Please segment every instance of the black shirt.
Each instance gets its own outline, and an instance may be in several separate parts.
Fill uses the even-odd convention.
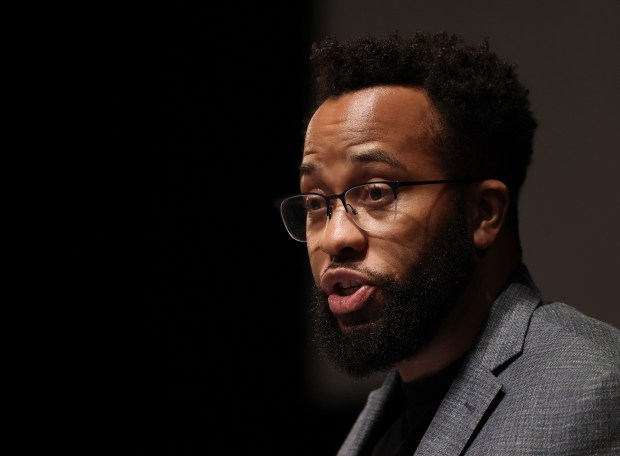
[[[396,415],[395,419],[389,426],[372,451],[371,456],[399,456],[404,455],[411,456],[415,451],[453,380],[461,367],[464,358],[462,357],[436,374],[426,378],[406,383],[401,381],[401,388],[403,395],[400,410]]]

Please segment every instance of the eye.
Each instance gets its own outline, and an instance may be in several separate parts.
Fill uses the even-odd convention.
[[[378,185],[374,184],[376,185],[369,185],[368,188],[368,198],[373,201],[377,201],[380,200],[385,197],[386,190],[385,185]],[[389,186],[388,189],[389,191]]]
[[[350,189],[346,196],[348,202],[352,204],[352,206],[357,208],[359,207],[364,208],[367,210],[378,210],[390,205],[394,202],[394,195],[392,189],[389,184],[376,182],[370,182],[370,183],[358,186]]]
[[[308,212],[315,212],[323,210],[325,207],[325,202],[324,198],[317,195],[306,195],[306,208]]]
[[[382,183],[370,183],[361,187],[359,195],[361,200],[368,204],[373,203],[377,203],[393,199],[393,194],[391,189],[389,185]]]

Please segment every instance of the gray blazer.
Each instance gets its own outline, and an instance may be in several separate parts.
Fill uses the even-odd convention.
[[[620,329],[586,316],[569,306],[560,302],[544,303],[526,268],[523,264],[514,279],[494,302],[486,323],[415,452],[415,456],[488,455],[620,455]],[[386,405],[393,397],[399,381],[397,371],[391,371],[380,388],[370,393],[367,402],[339,451],[338,456],[367,454],[370,434],[381,418]]]

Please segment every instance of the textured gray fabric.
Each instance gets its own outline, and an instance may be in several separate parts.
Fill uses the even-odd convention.
[[[620,455],[620,329],[586,316],[564,303],[544,303],[526,268],[523,264],[512,281],[495,301],[479,336],[415,452],[415,456],[488,455]],[[358,455],[391,398],[399,377],[394,370],[387,377],[382,387],[371,393],[365,406],[339,451],[338,456]]]

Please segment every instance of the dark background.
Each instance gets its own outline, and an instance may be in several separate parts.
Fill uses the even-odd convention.
[[[302,117],[307,105],[307,60],[313,23],[309,2],[250,2],[195,5],[170,2],[152,2],[143,6],[125,6],[97,12],[95,44],[87,50],[94,55],[91,92],[96,131],[87,154],[78,155],[78,189],[70,198],[85,212],[74,215],[76,248],[75,298],[87,308],[91,326],[84,324],[84,337],[93,337],[97,349],[86,353],[92,381],[79,388],[78,408],[96,418],[78,424],[90,436],[87,449],[106,447],[114,454],[154,455],[235,454],[332,454],[336,450],[358,411],[337,405],[327,410],[308,396],[305,246],[289,238],[272,203],[276,198],[298,190],[297,168],[302,148]]]
[[[297,190],[297,168],[302,146],[302,118],[307,105],[307,57],[312,39],[330,33],[342,37],[364,33],[382,35],[396,27],[406,34],[417,29],[456,31],[475,43],[490,35],[492,47],[508,60],[518,62],[541,124],[535,160],[522,197],[522,230],[526,258],[546,297],[564,300],[591,315],[618,325],[616,278],[618,253],[618,131],[618,28],[613,26],[620,1],[598,0],[591,7],[582,2],[565,2],[561,11],[550,4],[476,1],[467,6],[441,0],[408,2],[310,2],[292,2],[214,4],[199,6],[181,2],[113,5],[82,12],[74,59],[81,69],[67,79],[70,84],[83,79],[78,96],[87,109],[76,111],[76,126],[86,125],[87,137],[68,161],[63,188],[72,261],[66,295],[76,303],[77,330],[70,332],[69,378],[61,390],[76,401],[75,428],[61,435],[85,437],[82,454],[105,448],[116,454],[149,455],[245,454],[334,455],[371,387],[378,385],[381,376],[360,383],[346,379],[315,359],[308,344],[306,309],[308,274],[304,245],[289,239],[272,204],[273,199]],[[63,408],[66,395],[58,393]]]

